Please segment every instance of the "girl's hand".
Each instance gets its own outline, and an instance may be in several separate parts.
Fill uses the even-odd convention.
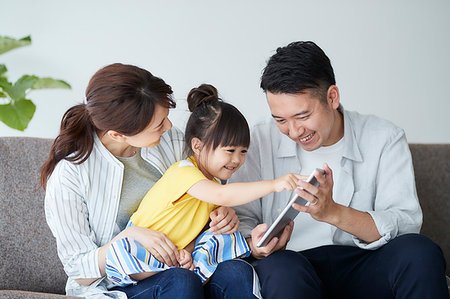
[[[210,213],[210,219],[211,219],[209,232],[215,234],[231,234],[237,231],[239,226],[240,222],[235,212],[232,208],[228,207],[221,206],[216,209]]]
[[[273,179],[274,187],[274,192],[280,192],[286,190],[293,190],[296,188],[299,181],[300,180],[306,178],[303,176],[301,176],[297,174],[291,173],[288,174],[274,180]]]
[[[179,264],[181,267],[192,271],[194,268],[194,266],[192,262],[192,257],[190,253],[186,250],[184,249],[182,249],[178,251],[179,255],[179,261],[178,259]]]

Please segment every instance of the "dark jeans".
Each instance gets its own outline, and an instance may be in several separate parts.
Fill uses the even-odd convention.
[[[276,252],[259,262],[255,267],[261,283],[262,296],[266,299],[275,298],[404,298],[412,299],[417,298],[423,299],[428,298],[449,298],[445,275],[445,260],[441,250],[438,246],[425,236],[416,234],[410,234],[397,237],[382,247],[376,250],[364,250],[356,247],[335,245],[325,246],[299,252],[286,250]]]
[[[199,277],[191,271],[180,268],[172,268],[161,272],[139,282],[138,284],[125,287],[115,287],[114,290],[119,290],[125,292],[128,298],[190,298],[196,299],[200,298],[256,298],[253,294],[253,271],[251,266],[247,263],[241,260],[230,260],[220,264],[208,282],[203,287]]]

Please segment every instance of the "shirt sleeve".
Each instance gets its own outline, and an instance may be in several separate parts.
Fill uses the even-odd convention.
[[[253,132],[251,138],[252,141],[250,146],[246,155],[246,160],[239,170],[235,172],[229,181],[230,183],[241,182],[246,182],[261,181],[261,166],[260,162],[261,158],[261,154],[259,150],[259,137],[257,133]],[[251,231],[259,224],[263,223],[261,198],[243,205],[233,207],[240,221],[239,230],[245,238],[251,237]]]
[[[47,184],[45,200],[45,212],[47,222],[53,234],[56,239],[58,255],[62,262],[65,271],[69,277],[73,279],[84,278],[100,278],[101,276],[98,264],[98,248],[95,235],[90,229],[89,220],[88,209],[79,189],[80,184],[76,170],[67,161],[60,161],[51,176]]]
[[[172,196],[169,196],[173,199],[172,204],[180,198],[194,185],[198,182],[202,180],[208,180],[205,176],[191,161],[187,160],[182,160],[171,167],[163,176],[162,180],[165,185],[162,190],[171,190]]]
[[[419,233],[422,222],[422,212],[419,203],[416,191],[414,172],[410,150],[403,129],[396,133],[387,144],[382,152],[377,177],[374,210],[368,212],[373,219],[381,237],[378,241],[367,243],[353,236],[353,240],[358,247],[366,249],[377,249],[392,239],[399,235],[410,233]]]

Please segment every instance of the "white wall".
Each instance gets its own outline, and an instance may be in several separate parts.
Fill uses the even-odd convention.
[[[269,114],[264,95],[259,88],[261,70],[276,48],[295,40],[312,40],[322,47],[331,59],[341,93],[341,101],[346,109],[375,114],[388,119],[405,129],[409,142],[450,143],[450,98],[448,90],[450,63],[450,0],[372,1],[289,1],[233,0],[225,1],[203,0],[199,1],[101,0],[54,1],[48,0],[0,0],[0,34],[18,38],[31,34],[33,41],[31,46],[15,50],[0,56],[0,62],[8,66],[10,79],[17,79],[23,74],[33,74],[64,79],[72,85],[72,90],[33,91],[30,95],[38,107],[35,116],[25,132],[14,131],[0,122],[0,136],[18,136],[55,137],[63,114],[69,107],[83,100],[87,82],[96,70],[107,64],[115,62],[131,63],[147,69],[173,86],[179,105],[171,114],[172,121],[183,129],[187,114],[184,99],[191,88],[203,82],[214,83],[225,100],[237,106],[252,124],[258,119]]]

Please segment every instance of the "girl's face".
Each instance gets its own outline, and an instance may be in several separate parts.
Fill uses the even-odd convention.
[[[247,149],[246,147],[238,146],[219,146],[214,150],[210,149],[209,151],[205,149],[200,152],[199,157],[196,157],[201,171],[203,172],[208,179],[217,178],[223,180],[228,180],[234,172],[238,170],[243,164],[245,160]]]

